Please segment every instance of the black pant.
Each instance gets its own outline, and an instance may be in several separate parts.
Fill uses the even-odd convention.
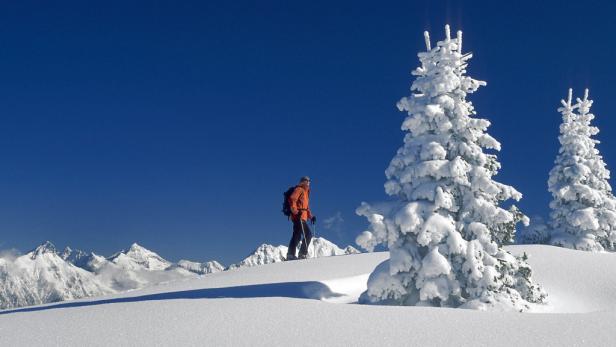
[[[312,233],[306,221],[293,221],[293,234],[289,244],[288,253],[289,254],[295,255],[298,243],[302,240],[303,241],[301,245],[299,255],[308,255],[308,247],[312,238]],[[306,237],[303,240],[302,239],[302,236]]]

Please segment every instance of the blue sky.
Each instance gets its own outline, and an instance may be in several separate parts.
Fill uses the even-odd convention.
[[[0,19],[0,247],[27,250],[46,240],[107,255],[136,241],[170,259],[237,261],[261,243],[287,244],[291,227],[280,212],[282,192],[304,174],[313,177],[313,209],[320,220],[339,215],[338,230],[326,230],[321,222],[316,233],[340,244],[350,244],[367,223],[353,212],[362,201],[384,200],[384,171],[403,138],[400,125],[405,116],[394,107],[397,100],[408,93],[412,78],[409,72],[419,64],[415,53],[424,49],[422,30],[430,29],[433,39],[442,38],[445,23],[464,31],[465,49],[474,53],[469,69],[470,76],[489,82],[471,98],[480,116],[493,122],[489,132],[502,143],[500,181],[514,186],[525,195],[519,206],[529,215],[546,215],[550,197],[546,189],[547,175],[558,149],[559,101],[572,86],[578,95],[590,86],[602,154],[610,168],[616,167],[616,131],[614,90],[616,51],[613,22],[614,5],[608,1],[578,3],[526,1],[509,2],[443,1],[332,2],[242,1],[59,3],[21,1],[1,4]]]

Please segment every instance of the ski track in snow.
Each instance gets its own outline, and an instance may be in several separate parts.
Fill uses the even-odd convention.
[[[389,254],[378,253],[331,257],[266,265],[212,274],[196,279],[179,281],[122,294],[0,311],[0,346],[56,345],[60,346],[213,345],[329,345],[523,345],[538,346],[587,344],[610,345],[612,340],[612,323],[616,318],[616,254],[582,252],[548,246],[508,246],[514,254],[527,253],[537,282],[543,285],[549,294],[547,305],[534,307],[533,313],[496,312],[420,307],[369,306],[353,304],[365,288],[368,275]]]

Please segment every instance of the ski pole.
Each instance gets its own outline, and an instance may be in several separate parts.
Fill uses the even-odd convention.
[[[313,238],[316,238],[317,236],[317,232],[316,223],[317,222],[313,223]]]

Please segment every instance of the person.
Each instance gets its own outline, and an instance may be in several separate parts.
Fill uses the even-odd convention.
[[[305,176],[300,179],[299,183],[295,188],[289,197],[289,201],[288,201],[291,211],[291,220],[293,224],[293,232],[288,249],[287,260],[291,260],[298,259],[296,252],[298,244],[302,239],[302,242],[299,253],[299,259],[305,259],[308,254],[308,247],[310,244],[312,237],[312,232],[306,221],[310,220],[314,226],[316,222],[316,217],[312,214],[309,206],[310,186],[311,181],[309,177]]]

